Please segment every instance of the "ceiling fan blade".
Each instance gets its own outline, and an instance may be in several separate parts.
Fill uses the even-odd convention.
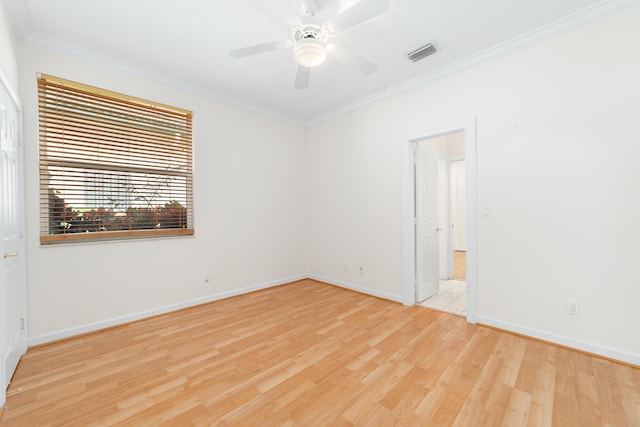
[[[277,41],[254,45],[229,51],[230,56],[236,58],[240,58],[258,54],[283,48],[287,48],[292,46],[292,42],[289,40],[280,40],[282,41]]]
[[[298,67],[295,84],[295,89],[307,89],[310,77],[311,68],[299,65]]]
[[[374,63],[359,56],[343,48],[336,46],[331,54],[332,58],[344,64],[354,68],[366,75],[373,74],[377,70],[378,66]]]
[[[334,33],[345,30],[364,22],[388,11],[389,5],[388,0],[361,0],[361,1],[338,15],[328,22],[328,26]]]
[[[267,0],[244,0],[248,4],[268,21],[286,37],[291,37],[292,31],[292,26],[284,20],[281,17],[275,9],[269,5]]]

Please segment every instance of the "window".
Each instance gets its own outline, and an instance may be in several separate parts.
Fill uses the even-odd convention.
[[[192,112],[92,87],[43,74],[38,77],[40,171],[40,211],[41,231],[40,240],[42,244],[78,241],[193,234],[192,133]]]

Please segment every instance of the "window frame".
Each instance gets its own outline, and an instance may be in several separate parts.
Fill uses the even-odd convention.
[[[40,73],[37,77],[38,92],[40,241],[42,245],[63,243],[195,235],[193,215],[193,164],[192,111],[186,110]],[[112,191],[114,183],[134,181],[143,186],[145,178],[153,190],[153,182],[164,183],[167,187],[154,190],[154,197],[146,199],[138,193],[124,194],[137,191],[128,184],[117,189],[117,196],[127,200],[129,205],[121,208],[117,200],[111,208],[97,206],[96,197],[101,196],[104,204],[106,191]],[[82,231],[85,217],[98,216],[98,211],[102,217],[92,223],[93,229]],[[66,199],[80,201],[83,193],[85,206],[68,206]],[[145,216],[146,222],[135,223],[136,215]],[[94,178],[112,175],[113,181]],[[87,196],[88,192],[94,191],[94,196]],[[67,217],[73,218],[74,222],[67,222]]]

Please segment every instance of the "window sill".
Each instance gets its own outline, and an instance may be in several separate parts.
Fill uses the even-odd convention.
[[[130,240],[180,236],[189,236],[194,235],[194,229],[164,229],[162,230],[139,230],[117,231],[98,232],[88,233],[75,233],[40,236],[40,245],[46,245],[89,242],[95,242],[119,240]]]

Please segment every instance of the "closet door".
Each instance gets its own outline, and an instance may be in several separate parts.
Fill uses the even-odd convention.
[[[2,389],[0,393],[0,404],[5,402],[5,392],[22,354],[26,352],[27,345],[26,322],[26,286],[24,240],[24,224],[22,168],[22,147],[20,142],[19,109],[4,86],[0,83],[0,318],[0,328],[2,339]]]

